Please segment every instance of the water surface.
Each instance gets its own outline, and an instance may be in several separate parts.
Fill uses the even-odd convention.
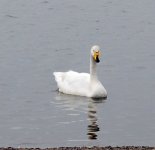
[[[154,10],[155,0],[128,0],[124,1],[120,0],[113,1],[109,0],[103,0],[95,1],[91,0],[81,1],[75,1],[69,0],[65,1],[31,0],[22,1],[18,0],[1,0],[0,3],[0,99],[0,146],[31,147],[79,146],[88,146],[97,145],[101,146],[110,145],[114,146],[129,145],[145,145],[154,146],[155,134],[155,108],[154,93],[155,85],[155,72],[154,68],[155,64],[155,41],[155,20],[154,20],[155,8]],[[66,71],[70,69],[81,72],[89,72],[89,52],[92,45],[99,44],[102,50],[102,55],[101,62],[98,67],[98,76],[108,92],[108,99],[97,101],[89,98],[65,95],[57,92],[57,87],[52,73],[55,71]]]

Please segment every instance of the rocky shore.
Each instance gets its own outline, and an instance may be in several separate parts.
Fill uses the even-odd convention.
[[[109,146],[105,147],[99,147],[95,146],[93,147],[67,147],[51,148],[43,148],[45,149],[37,148],[16,148],[10,147],[4,148],[0,148],[0,150],[155,150],[155,147],[143,146],[130,146],[114,147]]]

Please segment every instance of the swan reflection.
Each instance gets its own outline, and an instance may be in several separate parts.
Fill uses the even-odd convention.
[[[90,101],[89,99],[88,110],[88,122],[89,120],[88,129],[88,134],[87,132],[88,138],[92,140],[97,139],[97,132],[100,131],[99,125],[97,123],[98,118],[97,117],[97,103],[102,103],[103,101],[103,99],[91,99]]]
[[[100,128],[98,124],[97,110],[97,106],[99,103],[103,103],[104,102],[103,100],[105,99],[94,99],[83,97],[68,95],[60,93],[58,93],[55,99],[58,101],[54,103],[57,105],[62,107],[61,108],[64,110],[67,110],[74,111],[73,114],[77,113],[76,114],[80,115],[81,113],[88,114],[87,116],[88,116],[87,120],[82,120],[85,122],[87,122],[88,120],[87,131],[86,135],[87,135],[89,140],[93,140],[97,139],[97,132],[101,131],[100,130]],[[76,119],[76,115],[74,115],[74,123],[75,121],[77,124],[78,120]],[[73,123],[73,121],[69,122],[72,123]]]

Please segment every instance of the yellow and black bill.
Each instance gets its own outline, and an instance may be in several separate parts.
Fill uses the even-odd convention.
[[[100,56],[100,52],[99,51],[95,51],[93,57],[96,63],[99,63],[100,62],[99,58]]]

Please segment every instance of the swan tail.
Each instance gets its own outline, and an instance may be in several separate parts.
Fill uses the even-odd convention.
[[[55,77],[56,82],[58,83],[62,81],[63,81],[64,77],[64,73],[60,72],[54,72],[53,74]]]
[[[65,77],[65,73],[63,72],[54,72],[53,74],[55,77],[56,83],[57,81],[58,91],[63,92],[63,89],[62,91],[63,87],[63,83],[65,82],[63,82]]]

